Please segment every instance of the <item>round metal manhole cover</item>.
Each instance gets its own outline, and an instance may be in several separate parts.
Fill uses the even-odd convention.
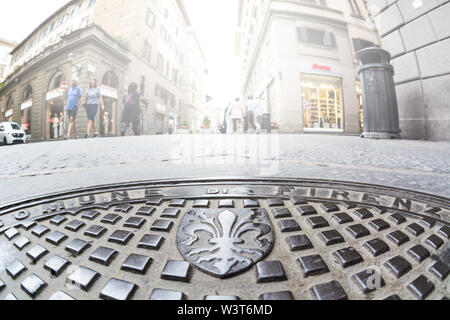
[[[443,299],[449,295],[450,249],[450,200],[435,196],[378,186],[316,180],[286,179],[266,179],[236,180],[160,181],[118,184],[48,195],[0,207],[0,299],[168,299],[241,299],[245,300],[268,299]]]

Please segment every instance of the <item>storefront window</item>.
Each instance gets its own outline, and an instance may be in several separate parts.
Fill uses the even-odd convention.
[[[105,136],[114,135],[116,131],[116,125],[117,103],[118,95],[117,90],[119,86],[119,82],[117,76],[112,71],[108,71],[104,76],[102,80],[102,92],[105,109],[101,110],[100,119],[100,135]]]
[[[304,131],[338,131],[342,132],[344,127],[343,118],[342,85],[341,79],[332,77],[306,75],[302,75],[302,90],[304,121]]]
[[[358,103],[359,111],[359,115],[360,129],[361,133],[363,132],[364,128],[364,123],[363,106],[363,102],[362,91],[360,81],[357,81],[356,83],[356,87]]]
[[[31,134],[31,129],[32,115],[31,110],[33,101],[32,99],[33,91],[31,86],[27,85],[23,93],[22,99],[21,110],[21,125],[22,131],[23,129],[27,135]]]
[[[65,112],[64,103],[66,88],[62,87],[63,82],[65,85],[65,75],[61,72],[57,72],[52,78],[49,83],[48,87],[48,91],[46,97],[46,111],[47,117],[46,135],[47,139],[59,139],[64,135],[66,124],[64,113]]]
[[[5,117],[6,121],[12,122],[13,120],[13,112],[14,102],[12,97],[10,95],[7,100],[6,107]]]

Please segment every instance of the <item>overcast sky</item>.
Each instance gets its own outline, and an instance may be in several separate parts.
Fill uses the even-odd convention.
[[[207,89],[207,94],[211,95],[218,106],[224,108],[227,101],[238,95],[239,91],[239,62],[234,55],[234,42],[237,14],[237,0],[184,0],[188,12],[195,30],[198,35],[208,61],[208,67],[209,73]],[[0,38],[20,42],[44,20],[69,0],[0,0]]]

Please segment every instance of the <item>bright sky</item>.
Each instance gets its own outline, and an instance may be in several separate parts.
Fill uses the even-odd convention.
[[[197,33],[207,59],[209,75],[206,93],[214,98],[213,102],[217,107],[225,108],[228,101],[239,95],[239,61],[234,55],[235,36],[238,0],[184,0],[189,15],[194,28]],[[45,19],[69,0],[0,0],[0,38],[20,42]]]

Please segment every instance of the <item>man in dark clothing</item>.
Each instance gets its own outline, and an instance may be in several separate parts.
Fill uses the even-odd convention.
[[[131,122],[134,135],[140,135],[140,117],[141,113],[140,102],[140,94],[137,92],[138,86],[136,83],[131,83],[128,88],[128,94],[124,97],[123,101],[124,105],[124,109],[121,122],[121,135],[124,136],[129,125]]]

